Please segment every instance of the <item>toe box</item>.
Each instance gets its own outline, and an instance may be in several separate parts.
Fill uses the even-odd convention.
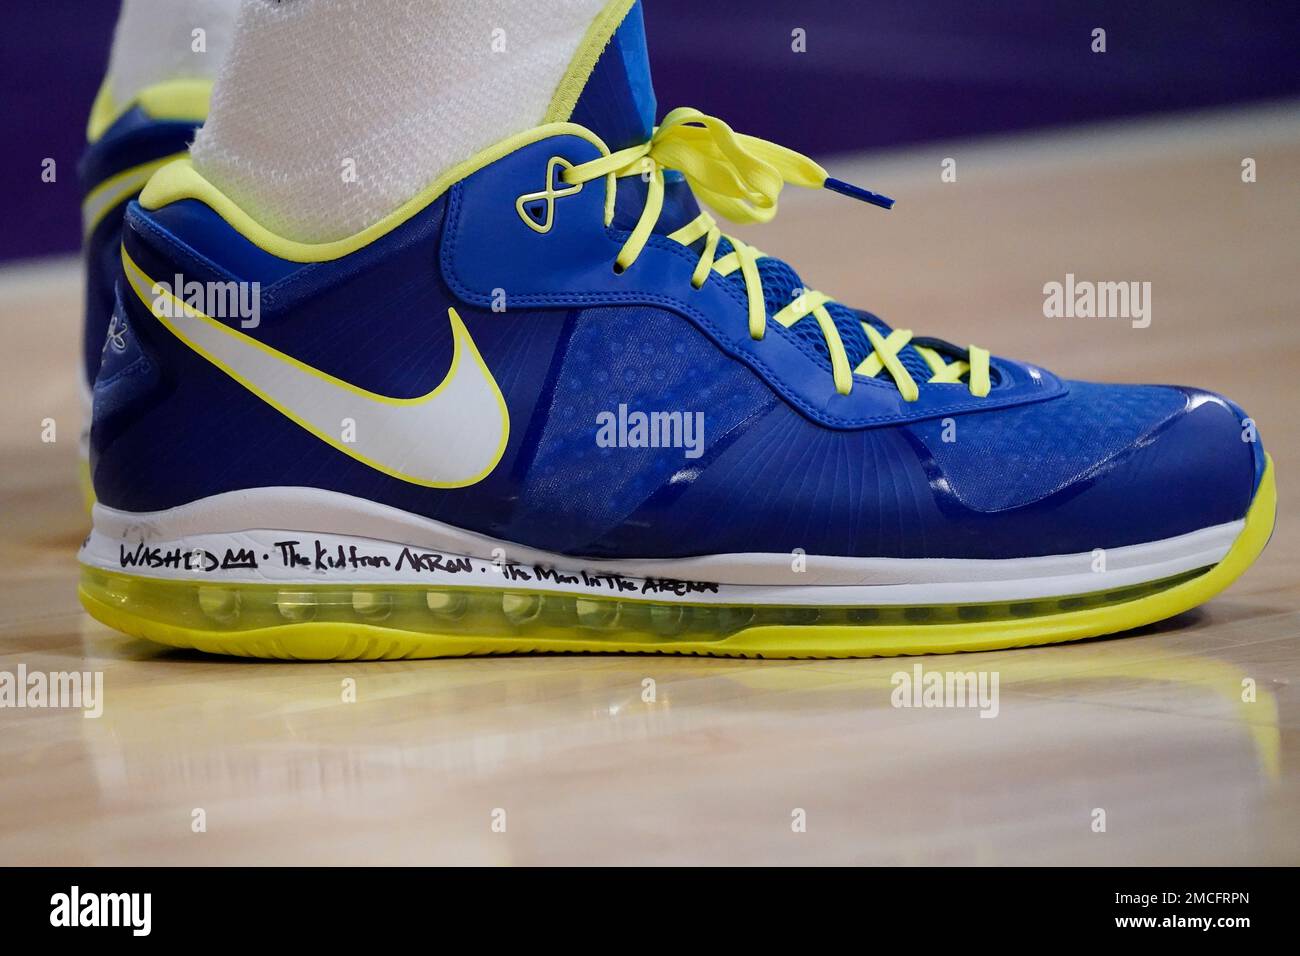
[[[1239,406],[1214,393],[1185,387],[1112,385],[1072,382],[1067,397],[994,413],[973,415],[956,423],[956,441],[937,440],[939,435],[921,437],[931,454],[949,515],[968,532],[977,529],[991,555],[1077,552],[1155,541],[1243,519],[1264,471],[1264,452],[1254,423]]]

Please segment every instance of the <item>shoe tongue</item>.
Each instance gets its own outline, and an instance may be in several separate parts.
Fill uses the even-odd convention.
[[[636,0],[618,25],[601,53],[574,106],[571,121],[592,130],[614,151],[645,142],[653,132],[656,109],[656,98],[651,78],[641,0]]]
[[[650,71],[641,0],[636,0],[615,28],[579,95],[569,120],[594,131],[613,152],[646,142],[654,131],[657,104]],[[667,171],[663,211],[652,231],[667,235],[696,218],[701,211],[689,187],[678,173]],[[637,176],[618,179],[613,227],[629,231],[633,229],[645,205],[647,184]]]

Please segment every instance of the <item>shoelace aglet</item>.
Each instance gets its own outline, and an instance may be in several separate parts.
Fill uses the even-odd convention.
[[[883,195],[828,176],[823,184],[826,189],[866,202],[887,210],[893,207],[895,200]]]

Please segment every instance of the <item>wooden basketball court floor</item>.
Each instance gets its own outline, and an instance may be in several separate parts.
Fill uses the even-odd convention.
[[[1278,528],[1266,555],[1234,587],[1202,609],[1122,637],[1032,650],[909,659],[783,662],[625,657],[550,657],[301,665],[210,659],[123,637],[92,621],[77,606],[75,550],[87,527],[75,484],[77,414],[74,368],[81,278],[72,260],[1,269],[0,514],[7,548],[0,574],[0,671],[102,671],[105,708],[97,720],[71,710],[0,709],[0,864],[469,863],[1293,864],[1300,861],[1300,542],[1294,492],[1300,430],[1300,108],[1288,105],[930,148],[830,163],[833,173],[899,197],[888,215],[831,196],[788,193],[776,224],[746,234],[767,252],[791,258],[815,287],[875,310],[896,325],[1026,358],[1076,377],[1197,384],[1230,394],[1255,416],[1281,486]],[[1152,323],[1043,317],[1043,285],[1070,273],[1081,279],[1152,282]],[[997,717],[969,709],[895,709],[891,676],[920,664],[927,671],[983,671],[1000,677]],[[955,159],[956,182],[940,181],[943,159]],[[1242,182],[1243,159],[1255,159],[1258,181]],[[56,442],[41,441],[44,418],[56,420]],[[356,702],[342,702],[346,680],[355,681]]]

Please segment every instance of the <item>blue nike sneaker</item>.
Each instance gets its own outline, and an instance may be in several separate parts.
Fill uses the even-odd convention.
[[[831,178],[813,161],[693,110],[670,111],[657,128],[638,6],[561,83],[550,123],[509,138],[447,173],[391,216],[349,239],[309,245],[270,233],[183,160],[161,169],[127,211],[113,311],[114,338],[95,379],[91,452],[98,505],[82,554],[81,601],[95,618],[132,635],[215,653],[297,659],[361,659],[542,651],[619,651],[786,657],[887,655],[1044,644],[1122,631],[1182,612],[1221,591],[1262,552],[1275,517],[1273,469],[1242,410],[1223,398],[1192,388],[1069,382],[1039,367],[907,332],[807,288],[789,265],[723,233],[699,202],[742,224],[771,220],[783,184],[826,189],[884,207],[889,199]]]
[[[110,334],[116,281],[121,274],[120,255],[123,220],[127,205],[136,198],[154,172],[185,155],[196,131],[207,116],[212,84],[209,80],[185,79],[159,83],[142,90],[130,104],[114,103],[109,81],[105,80],[93,105],[87,131],[87,147],[78,169],[83,201],[83,253],[86,272],[80,380],[84,422],[79,445],[82,490],[88,510],[94,501],[89,468],[89,436],[91,421],[91,384],[95,381],[104,347],[118,348],[122,340],[115,330]]]

